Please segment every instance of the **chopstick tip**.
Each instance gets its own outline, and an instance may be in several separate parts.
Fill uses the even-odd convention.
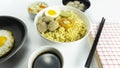
[[[105,17],[102,17],[103,20],[105,20]]]

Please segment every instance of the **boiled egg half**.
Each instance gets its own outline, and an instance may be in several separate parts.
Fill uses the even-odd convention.
[[[14,43],[14,39],[12,35],[12,32],[11,32],[7,30],[0,30],[0,57],[1,57],[9,52],[12,48]]]
[[[59,16],[60,12],[58,9],[49,9],[45,11],[45,15],[49,17],[55,18]]]

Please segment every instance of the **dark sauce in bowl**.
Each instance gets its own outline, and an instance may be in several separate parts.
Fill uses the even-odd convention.
[[[53,53],[44,53],[40,55],[34,60],[32,67],[33,68],[62,68],[62,64],[61,60],[58,55],[57,55]]]

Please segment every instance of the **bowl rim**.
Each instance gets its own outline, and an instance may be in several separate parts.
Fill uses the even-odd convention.
[[[32,64],[33,64],[35,59],[41,54],[48,52],[54,53],[58,56],[62,66],[62,68],[64,67],[64,58],[62,54],[59,50],[60,49],[58,49],[54,47],[48,46],[45,46],[41,47],[34,51],[30,56],[28,60],[28,68],[32,68]]]
[[[16,17],[7,15],[2,15],[4,16],[0,16],[0,17],[9,18],[16,20],[20,22],[24,28],[25,31],[23,39],[20,44],[17,48],[17,49],[14,50],[11,54],[11,55],[5,57],[5,59],[3,56],[0,62],[1,63],[7,61],[9,59],[20,50],[24,43],[26,39],[27,35],[27,31],[28,31],[26,26],[24,22],[20,19]]]
[[[63,6],[65,5],[61,6],[55,6],[49,7],[44,9],[36,15],[34,20],[34,24],[36,28],[36,29],[40,36],[48,41],[60,44],[68,44],[75,43],[86,38],[89,34],[91,30],[91,22],[87,15],[83,12],[73,7],[69,6]],[[51,8],[56,8],[57,9],[61,7],[64,8],[72,9],[78,12],[79,12],[86,17],[86,18],[89,22],[88,25],[89,23],[89,28],[87,32],[84,37],[78,40],[70,42],[62,42],[50,40],[41,35],[39,31],[38,30],[36,25],[39,18],[41,14],[42,14],[47,10]]]

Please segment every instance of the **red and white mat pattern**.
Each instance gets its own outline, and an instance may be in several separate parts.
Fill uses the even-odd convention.
[[[102,64],[103,68],[120,68],[120,23],[107,23],[107,21],[104,25],[100,38],[97,46],[97,51]],[[91,33],[93,37],[94,38],[96,34],[99,24],[92,24],[92,28]]]

